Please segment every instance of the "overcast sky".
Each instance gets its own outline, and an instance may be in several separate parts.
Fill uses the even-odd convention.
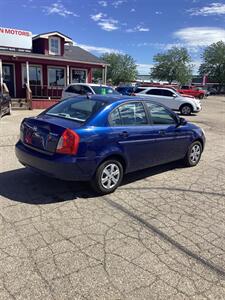
[[[73,39],[75,43],[97,55],[107,52],[112,52],[127,53],[134,57],[138,65],[139,74],[148,74],[154,54],[168,49],[175,45],[187,47],[194,61],[196,69],[200,63],[202,50],[208,45],[214,42],[221,40],[225,41],[225,1],[214,2],[205,0],[96,0],[62,0],[58,1],[44,0],[0,0],[0,26],[28,30],[35,34],[51,31],[59,31],[67,35]]]

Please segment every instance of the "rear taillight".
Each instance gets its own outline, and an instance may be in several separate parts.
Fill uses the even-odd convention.
[[[80,139],[79,135],[75,132],[69,129],[66,129],[62,134],[59,140],[56,150],[57,153],[68,154],[73,155],[77,154]]]
[[[23,121],[20,126],[20,140],[23,141],[24,139],[24,126]]]

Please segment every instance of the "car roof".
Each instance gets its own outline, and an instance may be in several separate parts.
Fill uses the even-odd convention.
[[[78,100],[87,98],[88,99],[95,101],[101,101],[107,103],[107,104],[116,103],[120,102],[121,103],[129,101],[145,101],[147,100],[154,103],[154,101],[149,100],[151,99],[146,99],[136,96],[117,95],[95,95],[97,94],[92,95],[88,94],[87,96],[79,96],[68,98],[62,101],[66,101],[68,99],[74,98],[74,100]]]
[[[140,88],[144,88],[144,90],[158,89],[163,90],[173,90],[174,92],[174,88],[168,87],[142,87]]]
[[[105,87],[111,87],[106,85],[101,84],[87,83],[72,83],[67,86],[76,85],[90,86]]]
[[[132,86],[118,86],[117,89],[125,89],[134,88]]]

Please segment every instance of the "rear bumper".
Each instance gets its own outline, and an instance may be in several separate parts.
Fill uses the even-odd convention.
[[[16,155],[21,164],[22,164],[48,176],[53,177],[64,180],[75,181],[87,181],[91,179],[95,171],[95,161],[90,161],[85,158],[78,158],[73,156],[57,154],[47,155],[31,149],[27,147],[20,141],[16,144],[15,149]]]

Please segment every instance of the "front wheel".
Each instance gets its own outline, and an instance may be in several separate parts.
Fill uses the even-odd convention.
[[[202,145],[198,140],[190,145],[189,149],[184,159],[184,162],[187,167],[191,167],[196,166],[199,162],[201,157],[202,151]]]
[[[120,162],[116,160],[112,159],[114,160],[108,160],[102,163],[98,168],[91,183],[91,184],[93,188],[98,194],[102,194],[102,195],[111,193],[117,189],[121,182],[123,177],[123,168]]]
[[[204,94],[200,94],[199,97],[200,100],[204,98]]]
[[[187,104],[183,104],[185,105],[181,106],[180,111],[181,114],[184,115],[190,115],[192,113],[192,109],[191,105]]]
[[[11,115],[12,113],[12,105],[13,104],[9,103],[7,115]]]

